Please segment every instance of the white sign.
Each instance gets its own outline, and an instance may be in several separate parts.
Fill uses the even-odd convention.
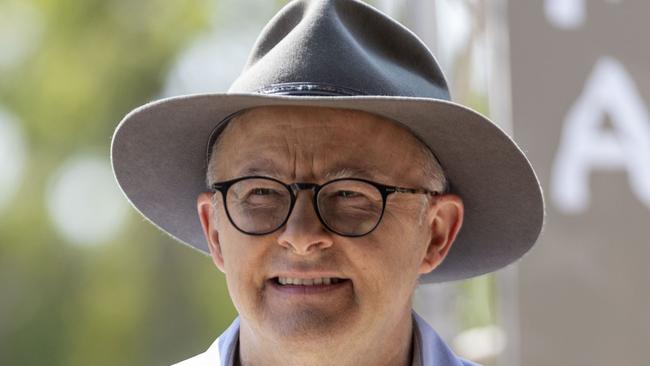
[[[619,61],[610,57],[604,57],[598,60],[585,86],[584,90],[570,110],[565,119],[560,143],[555,160],[551,177],[551,198],[558,209],[565,213],[582,213],[588,208],[590,197],[589,181],[591,172],[598,170],[623,170],[627,172],[631,189],[641,202],[650,208],[650,119],[648,110],[631,76]],[[603,128],[607,116],[611,122],[611,128]]]

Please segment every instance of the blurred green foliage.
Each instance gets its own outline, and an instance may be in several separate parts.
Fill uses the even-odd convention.
[[[111,241],[98,246],[84,247],[67,243],[53,228],[45,208],[48,177],[72,151],[90,151],[108,159],[111,136],[116,125],[126,112],[156,97],[177,54],[193,37],[209,28],[215,3],[207,0],[168,1],[160,0],[85,0],[2,0],[0,4],[0,13],[8,14],[19,7],[29,7],[41,29],[33,51],[20,64],[0,70],[0,106],[20,118],[29,146],[29,162],[19,191],[0,221],[0,365],[155,365],[170,364],[204,350],[237,314],[228,297],[224,279],[209,259],[179,244],[162,234],[131,211],[129,224]]]

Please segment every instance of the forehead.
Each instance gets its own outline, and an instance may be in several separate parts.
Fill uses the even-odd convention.
[[[318,107],[275,106],[251,109],[233,119],[223,133],[219,142],[217,162],[218,170],[227,175],[237,175],[268,172],[278,176],[299,175],[300,171],[307,169],[317,177],[347,172],[343,175],[386,177],[409,166],[408,160],[412,159],[416,164],[421,159],[418,141],[408,129],[398,123],[383,117],[361,111]]]

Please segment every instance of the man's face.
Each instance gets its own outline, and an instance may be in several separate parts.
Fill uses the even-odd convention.
[[[340,236],[326,230],[319,220],[312,205],[311,190],[298,192],[295,206],[286,224],[269,235],[253,236],[240,233],[228,220],[220,194],[203,193],[198,200],[198,208],[215,263],[225,274],[231,298],[245,324],[256,333],[267,337],[297,341],[331,342],[342,336],[352,337],[383,329],[390,329],[410,315],[411,297],[419,275],[435,268],[446,254],[462,221],[462,202],[454,195],[428,198],[424,195],[396,193],[388,196],[384,215],[378,227],[366,236],[354,238]],[[430,188],[435,184],[426,180],[422,167],[425,158],[412,135],[402,127],[385,119],[364,112],[302,107],[266,107],[251,110],[234,120],[224,133],[216,158],[216,182],[251,175],[269,176],[287,183],[302,182],[322,183],[333,178],[348,177],[363,178],[390,185],[414,188]],[[279,277],[306,280],[330,278],[331,284],[311,287],[304,285],[281,285]]]

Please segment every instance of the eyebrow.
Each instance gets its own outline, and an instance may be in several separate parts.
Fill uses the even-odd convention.
[[[238,176],[251,176],[256,175],[274,177],[278,178],[282,176],[278,170],[273,167],[267,166],[268,167],[263,167],[252,165],[243,170],[239,172]]]
[[[264,176],[281,177],[282,175],[275,166],[271,160],[267,159],[255,159],[254,162],[239,172],[238,176],[252,176],[259,175]]]
[[[363,178],[371,180],[378,179],[383,180],[387,180],[388,176],[382,173],[374,167],[364,167],[341,164],[327,170],[323,175],[323,179],[327,181],[330,180],[342,178]],[[287,176],[276,168],[275,162],[269,159],[262,158],[253,160],[250,164],[238,172],[238,176],[253,176],[257,175],[274,177],[278,179]]]
[[[324,176],[325,180],[329,180],[341,178],[356,178],[379,179],[387,179],[386,175],[379,172],[380,171],[373,167],[371,167],[340,166],[332,169],[326,172]]]

